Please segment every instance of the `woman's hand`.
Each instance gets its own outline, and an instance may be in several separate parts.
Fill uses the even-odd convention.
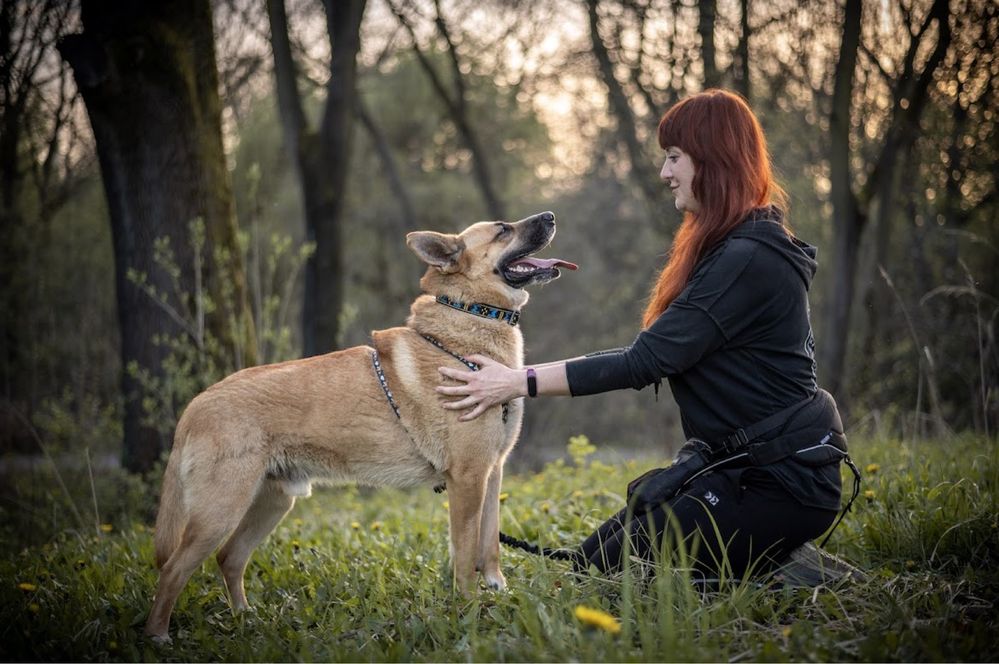
[[[489,408],[498,404],[506,403],[512,399],[526,395],[526,377],[524,371],[512,369],[485,356],[479,355],[469,355],[466,359],[480,366],[480,370],[474,372],[440,366],[439,371],[442,375],[465,384],[454,386],[439,386],[435,389],[439,394],[465,398],[458,400],[445,402],[442,407],[452,410],[462,410],[471,409],[460,417],[459,421],[469,421],[475,419]]]

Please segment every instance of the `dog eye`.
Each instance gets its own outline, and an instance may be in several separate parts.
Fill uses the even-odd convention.
[[[508,234],[512,232],[512,229],[509,224],[500,224],[497,234],[494,239],[499,239],[504,237]]]

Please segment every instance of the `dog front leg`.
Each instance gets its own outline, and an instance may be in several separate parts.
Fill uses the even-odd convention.
[[[483,574],[488,587],[497,590],[503,590],[506,586],[506,581],[500,567],[499,526],[499,497],[503,473],[503,459],[494,465],[487,484],[480,527],[479,536],[477,567]]]
[[[447,480],[449,500],[450,531],[453,578],[457,588],[466,597],[470,597],[477,585],[476,561],[478,550],[480,523],[486,489],[486,479],[482,472],[466,472],[451,473]]]

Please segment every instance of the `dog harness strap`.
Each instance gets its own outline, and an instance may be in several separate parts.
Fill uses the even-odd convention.
[[[421,333],[421,336],[430,343],[440,350],[450,355],[462,363],[472,371],[477,371],[480,369],[479,365],[469,360],[445,347],[442,343],[433,336]],[[505,402],[502,406],[502,420],[506,423],[509,413],[509,405]]]
[[[372,360],[373,366],[380,384],[387,398],[389,404],[392,408],[397,418],[401,420],[401,415],[392,393],[389,387],[383,370],[379,358],[377,350],[372,350]]]
[[[520,312],[478,302],[466,303],[450,299],[447,295],[438,295],[435,300],[441,304],[452,308],[461,311],[485,318],[502,321],[512,326],[517,326],[520,316]]]

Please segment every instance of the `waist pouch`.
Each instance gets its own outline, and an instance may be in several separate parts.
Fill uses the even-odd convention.
[[[745,429],[741,429],[718,444],[710,445],[698,439],[690,439],[681,448],[672,466],[651,470],[629,483],[627,492],[628,502],[636,515],[640,515],[676,496],[686,485],[699,476],[721,466],[765,466],[789,458],[808,467],[821,467],[848,459],[846,438],[843,433],[842,422],[833,398],[825,390],[818,390],[814,396]],[[774,436],[761,441],[767,435]]]

